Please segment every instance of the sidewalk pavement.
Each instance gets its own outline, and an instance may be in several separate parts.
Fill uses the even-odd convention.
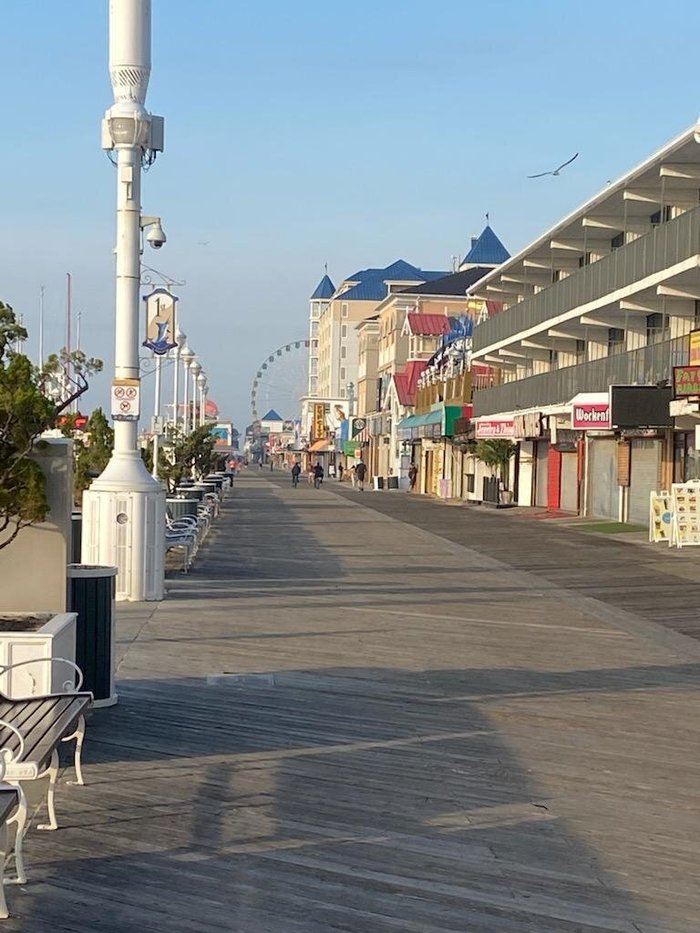
[[[362,505],[463,546],[474,547],[481,553],[511,566],[537,575],[549,584],[592,597],[610,607],[632,613],[666,629],[700,639],[700,548],[675,549],[665,544],[650,544],[646,533],[611,535],[590,533],[572,518],[550,521],[537,518],[537,510],[504,509],[497,510],[479,506],[448,507],[439,500],[400,491],[362,493]],[[355,501],[359,495],[343,484],[333,484],[329,489]]]
[[[638,549],[570,531],[403,497],[286,485],[281,478],[243,474],[189,576],[172,576],[164,603],[119,607],[119,706],[94,713],[85,748],[86,788],[59,786],[60,832],[29,835],[26,855],[32,883],[10,893],[9,933],[218,933],[697,933],[700,914],[698,780],[700,644],[642,615],[643,597],[620,609],[624,588],[666,586],[665,600],[675,606],[672,585],[687,586],[675,571],[687,558],[634,567]]]

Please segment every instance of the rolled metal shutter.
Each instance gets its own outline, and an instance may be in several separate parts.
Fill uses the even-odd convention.
[[[596,518],[617,520],[619,516],[617,476],[617,448],[616,441],[611,438],[590,439],[588,450],[588,486],[589,514]]]
[[[633,439],[632,444],[631,471],[629,494],[629,521],[647,526],[649,519],[649,492],[659,489],[659,479],[662,444],[660,440],[644,439]]]
[[[561,490],[560,507],[563,511],[578,512],[578,457],[577,453],[569,452],[562,453],[561,470],[561,481],[560,486]]]
[[[549,444],[545,441],[539,441],[536,445],[536,471],[535,506],[546,508],[548,504],[548,464]]]

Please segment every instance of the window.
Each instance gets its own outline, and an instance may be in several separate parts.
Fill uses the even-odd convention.
[[[347,349],[344,345],[343,347],[342,345],[340,353],[341,359],[345,359],[347,355]]]
[[[608,328],[608,355],[612,355],[623,351],[625,346],[625,332],[623,329],[611,327],[612,328]]]
[[[577,363],[585,362],[586,358],[586,343],[584,340],[580,340],[576,339],[576,349],[575,351]]]
[[[344,388],[343,387],[340,391],[340,397],[343,399],[347,398],[346,397],[346,389]]]
[[[662,313],[653,313],[646,316],[646,325],[647,345],[656,344],[667,338],[668,321]]]
[[[346,338],[347,336],[347,326],[348,325],[345,324],[341,325],[341,338]]]
[[[557,369],[559,360],[559,354],[557,350],[549,350],[549,358],[550,370]]]
[[[663,212],[660,210],[650,216],[650,221],[652,225],[657,225],[667,222],[671,219],[672,209],[670,205],[668,205],[663,208]]]
[[[345,318],[348,317],[348,304],[347,302],[343,302],[342,304],[341,302],[341,316]]]
[[[579,257],[578,263],[580,268],[591,264],[591,252],[589,251],[583,255]]]
[[[344,382],[346,378],[346,371],[345,367],[341,367],[340,370],[340,378],[341,382]]]
[[[617,235],[611,239],[611,249],[615,249],[619,248],[624,245],[625,240],[625,236],[623,232],[622,232]]]

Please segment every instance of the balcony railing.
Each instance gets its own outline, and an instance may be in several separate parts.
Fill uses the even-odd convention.
[[[473,353],[500,341],[507,339],[569,311],[610,294],[700,253],[700,207],[691,210],[655,228],[649,233],[615,250],[609,255],[582,268],[566,278],[547,287],[535,295],[490,318],[475,328],[473,343]]]
[[[688,337],[681,337],[631,351],[529,377],[489,388],[474,388],[474,416],[511,412],[520,409],[527,409],[567,403],[578,393],[607,391],[611,384],[655,384],[663,379],[672,380],[673,366],[688,364]]]

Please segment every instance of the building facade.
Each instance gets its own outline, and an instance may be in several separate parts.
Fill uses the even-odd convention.
[[[674,367],[688,367],[693,333],[700,325],[700,133],[693,127],[588,201],[469,289],[472,296],[501,302],[504,312],[487,319],[475,329],[471,359],[500,371],[502,383],[478,389],[474,396],[475,437],[510,437],[515,444],[512,492],[519,504],[644,525],[648,522],[650,492],[699,475],[695,428],[700,422],[694,397],[673,390]]]

